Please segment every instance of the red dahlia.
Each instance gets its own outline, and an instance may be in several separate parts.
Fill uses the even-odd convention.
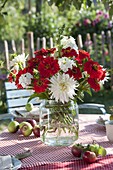
[[[48,87],[48,85],[49,81],[46,79],[41,78],[37,80],[36,78],[33,83],[34,85],[34,87],[33,87],[36,93],[40,93],[45,92]]]
[[[82,63],[86,58],[88,62],[90,59],[90,54],[87,52],[83,50],[79,50],[79,54],[77,58],[75,59],[80,63]]]
[[[53,58],[54,57],[47,57],[42,60],[44,61],[40,63],[38,67],[38,70],[40,74],[40,77],[45,78],[49,78],[49,77],[54,75],[55,74],[60,70],[58,62],[58,60]]]
[[[56,49],[57,48],[46,49],[42,48],[41,50],[38,50],[34,52],[34,53],[36,57],[42,55],[42,56],[46,56],[54,53]]]
[[[71,57],[76,56],[77,58],[78,55],[76,51],[77,50],[72,49],[69,47],[65,49],[62,49],[62,56],[65,57]]]
[[[90,78],[94,78],[100,80],[102,78],[103,74],[103,69],[99,64],[98,62],[95,62],[92,60],[89,61],[84,64],[84,71],[88,71],[87,72],[90,76]]]
[[[31,69],[38,67],[38,64],[43,60],[43,56],[38,56],[34,58],[32,58],[29,60],[28,61],[28,67],[33,68]]]
[[[91,88],[95,90],[96,92],[100,90],[100,85],[97,80],[92,78],[88,78],[88,82]]]
[[[68,72],[67,72],[70,76],[71,78],[73,75],[74,79],[78,80],[83,77],[82,76],[81,72],[79,68],[74,66],[73,69],[68,69]]]

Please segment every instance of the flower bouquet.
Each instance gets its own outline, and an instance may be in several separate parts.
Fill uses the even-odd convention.
[[[70,36],[59,36],[58,43],[55,48],[47,49],[41,49],[34,52],[35,57],[28,60],[25,54],[18,55],[13,58],[11,62],[11,70],[8,77],[10,82],[14,82],[18,88],[31,88],[34,90],[34,94],[31,95],[28,101],[29,102],[35,97],[37,97],[43,101],[40,106],[40,128],[42,140],[49,145],[71,145],[74,141],[78,139],[78,116],[77,99],[82,100],[84,96],[84,92],[91,94],[90,88],[96,90],[94,91],[99,91],[102,83],[106,80],[107,72],[99,63],[94,61],[90,58],[90,54],[83,50],[79,50],[77,46],[74,38]]]

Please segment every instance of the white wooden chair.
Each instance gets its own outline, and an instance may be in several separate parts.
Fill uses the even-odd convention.
[[[82,103],[84,104],[79,104],[79,109],[94,109],[96,111],[97,110],[101,112],[103,114],[107,114],[107,112],[105,108],[105,105],[104,104],[90,103]]]
[[[6,82],[5,83],[6,99],[6,101],[8,109],[8,113],[4,114],[2,114],[0,115],[0,119],[10,119],[14,118],[16,114],[19,116],[21,116],[21,112],[20,114],[18,111],[20,108],[22,109],[25,109],[25,105],[27,104],[28,99],[31,94],[33,94],[33,90],[29,89],[30,90],[26,89],[17,89],[17,88],[14,83]],[[32,99],[30,102],[33,103],[34,107],[35,106],[39,105],[41,101],[37,98]],[[15,112],[13,111],[16,111],[15,115],[11,113]]]
[[[30,95],[33,94],[33,90],[19,89],[18,90],[14,83],[6,82],[5,82],[6,98],[7,105],[8,109],[8,113],[6,114],[1,114],[0,116],[0,120],[3,119],[13,119],[15,117],[14,114],[11,113],[15,111],[15,110],[18,111],[20,107],[21,108],[25,108],[25,106],[27,102]],[[102,104],[88,103],[82,103],[84,104],[79,104],[79,109],[90,109],[101,110],[99,111],[103,114],[106,114],[107,113],[105,107],[106,106]],[[41,101],[37,98],[36,98],[31,101],[34,105],[38,105],[38,107]],[[16,112],[16,116],[21,116],[19,112]]]

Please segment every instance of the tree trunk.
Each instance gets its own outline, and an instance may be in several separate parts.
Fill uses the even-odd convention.
[[[43,0],[36,0],[36,14],[37,12],[40,13],[41,12],[42,4],[43,4]]]

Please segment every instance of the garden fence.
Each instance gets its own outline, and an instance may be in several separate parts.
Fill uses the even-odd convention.
[[[86,51],[91,52],[92,49],[93,51],[93,56],[95,56],[95,60],[98,61],[98,59],[100,60],[99,63],[105,66],[107,65],[110,69],[113,69],[113,41],[112,37],[113,37],[112,33],[110,30],[105,33],[103,30],[101,33],[99,36],[100,36],[99,45],[98,42],[98,35],[95,33],[93,33],[92,37],[88,32],[86,35],[86,39],[84,43],[83,40],[82,35],[78,35],[77,39],[76,37],[77,44],[79,49],[84,49],[85,46],[86,50]],[[46,46],[49,48],[52,48],[54,45],[53,38],[51,37],[50,36],[49,40],[45,38],[46,37],[40,38],[38,37],[36,40],[36,42],[34,42],[34,36],[33,32],[28,32],[27,35],[27,42],[26,44],[24,39],[21,40],[19,47],[17,47],[16,43],[13,39],[11,42],[12,53],[14,53],[18,52],[18,48],[20,49],[20,53],[24,53],[24,52],[29,54],[29,58],[34,57],[34,51],[37,50],[38,50],[43,47],[44,48],[46,48]],[[6,68],[9,69],[10,69],[9,61],[10,59],[10,52],[8,42],[6,39],[4,42],[4,52],[6,63]],[[108,66],[106,63],[106,48],[107,46],[108,54],[107,54],[109,57]],[[111,85],[113,88],[113,74],[111,74]],[[25,47],[26,45],[27,43],[27,48]],[[48,47],[47,44],[48,44],[50,45]],[[47,41],[47,40],[50,41],[48,42]],[[100,58],[100,59],[98,58],[99,56]]]

